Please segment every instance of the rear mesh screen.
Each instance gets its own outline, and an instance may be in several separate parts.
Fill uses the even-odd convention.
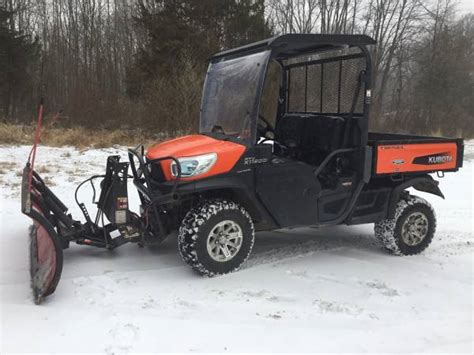
[[[355,54],[344,57],[339,57],[334,60],[327,58],[320,60],[315,60],[308,63],[303,62],[290,64],[287,70],[288,89],[287,98],[287,112],[306,112],[331,114],[342,113],[349,113],[351,109],[359,79],[359,75],[365,68],[365,58],[360,54]],[[363,109],[363,97],[364,87],[362,86],[356,101],[354,113],[362,113]]]

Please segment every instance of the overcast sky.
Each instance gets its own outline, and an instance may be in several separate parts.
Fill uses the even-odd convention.
[[[474,12],[474,0],[458,0],[458,8],[460,13],[464,14],[470,12]]]

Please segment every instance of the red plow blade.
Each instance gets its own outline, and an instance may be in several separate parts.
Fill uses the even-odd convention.
[[[34,219],[34,223],[30,228],[30,267],[31,285],[35,303],[40,304],[44,298],[54,292],[61,276],[62,266],[63,260],[62,249],[54,233],[50,231],[38,221]]]
[[[54,292],[59,282],[62,270],[63,262],[63,254],[60,239],[58,235],[51,224],[45,216],[39,205],[34,201],[39,201],[38,197],[38,192],[29,184],[30,168],[26,167],[23,173],[22,196],[22,212],[32,218],[33,224],[30,228],[30,267],[31,285],[35,304],[40,304],[44,298]]]

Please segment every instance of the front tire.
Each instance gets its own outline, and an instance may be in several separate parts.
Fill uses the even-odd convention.
[[[420,253],[426,249],[433,239],[436,228],[436,219],[434,211],[431,205],[425,200],[417,196],[407,195],[400,199],[397,205],[394,217],[393,219],[386,219],[376,223],[374,229],[376,238],[380,241],[387,250],[396,255],[415,255]]]
[[[183,219],[178,235],[178,247],[183,260],[201,275],[212,276],[224,274],[237,270],[247,260],[253,247],[255,235],[253,222],[247,211],[241,206],[232,201],[220,200],[208,200],[190,210]]]

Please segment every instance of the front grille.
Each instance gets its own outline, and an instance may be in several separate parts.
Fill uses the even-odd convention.
[[[151,176],[155,181],[160,182],[166,182],[165,177],[163,172],[162,167],[160,162],[155,162],[150,164],[150,170]]]

